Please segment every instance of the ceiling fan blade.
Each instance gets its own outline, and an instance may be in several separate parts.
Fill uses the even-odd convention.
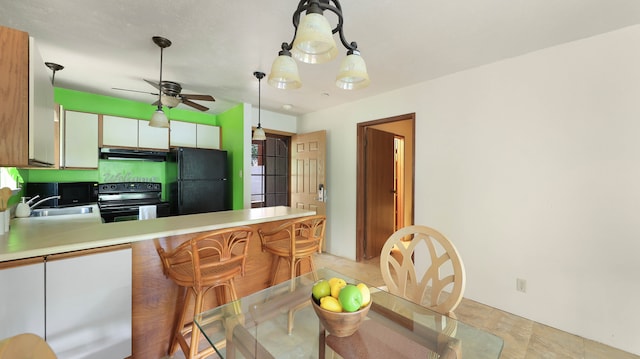
[[[159,84],[158,82],[154,82],[146,79],[143,80],[148,83],[154,87],[155,88],[159,90],[160,88]]]
[[[141,91],[128,89],[118,88],[111,88],[114,90],[126,91],[133,92],[148,94],[156,96],[158,96],[158,93],[153,93],[145,91]]]
[[[180,98],[181,97],[184,99],[194,100],[209,101],[215,101],[215,100],[212,96],[208,95],[190,94],[180,94]]]
[[[183,105],[184,104],[190,106],[197,109],[201,111],[205,111],[209,110],[209,108],[196,103],[184,98],[182,100]]]
[[[159,102],[157,99],[152,105],[152,106],[156,106],[157,107],[159,103]]]

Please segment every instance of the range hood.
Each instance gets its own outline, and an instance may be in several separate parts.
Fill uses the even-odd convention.
[[[168,152],[145,150],[124,149],[116,148],[100,148],[100,159],[119,160],[137,160],[154,161],[159,162],[166,161]]]

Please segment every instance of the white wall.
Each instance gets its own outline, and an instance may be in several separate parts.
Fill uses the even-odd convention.
[[[299,133],[327,128],[329,203],[328,252],[355,259],[356,123],[412,112],[416,112],[416,191],[415,222],[437,228],[454,242],[465,262],[468,278],[466,297],[512,313],[640,355],[640,278],[640,226],[637,218],[640,214],[640,25],[525,55],[456,74],[355,103],[307,115],[298,123]],[[527,279],[527,294],[515,291],[516,278]]]

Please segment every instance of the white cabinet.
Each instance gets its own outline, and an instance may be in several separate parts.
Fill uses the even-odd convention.
[[[29,77],[30,81],[29,92],[29,163],[32,165],[39,165],[50,166],[55,163],[55,145],[54,122],[55,118],[54,89],[49,77],[49,71],[43,61],[34,39],[30,36],[29,47]]]
[[[64,116],[61,116],[61,151],[60,168],[70,167],[75,168],[98,168],[98,114],[70,111],[64,111]]]
[[[186,147],[197,148],[220,149],[220,127],[179,121],[171,121],[170,124],[171,131],[170,136],[170,145],[173,147]]]
[[[197,130],[197,139],[196,144],[198,148],[216,149],[220,149],[220,128],[217,126],[211,126],[207,125],[197,124],[196,128]]]
[[[148,126],[149,121],[135,119],[104,115],[102,123],[102,147],[118,147],[140,149],[146,149],[169,150],[169,131],[165,128],[157,128]]]
[[[104,115],[102,123],[102,145],[105,147],[125,147],[138,148],[138,120],[136,119],[127,118]]]
[[[148,125],[149,121],[142,120],[138,120],[138,147],[142,149],[150,149],[169,150],[169,128],[162,128],[152,127]]]
[[[12,267],[0,269],[0,339],[27,332],[33,333],[45,337],[45,307],[44,284],[45,279],[44,260],[41,258],[36,260],[19,261],[12,263]],[[27,263],[21,266],[20,262]]]
[[[53,256],[48,256],[46,264],[46,340],[60,359],[75,358],[109,359],[130,357],[132,350],[131,324],[132,272],[131,247],[123,249],[68,258]]]

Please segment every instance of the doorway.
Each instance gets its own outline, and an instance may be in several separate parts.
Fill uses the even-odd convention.
[[[378,257],[380,250],[387,238],[397,229],[413,224],[414,216],[414,159],[415,113],[371,121],[358,124],[357,135],[357,174],[356,261]]]

